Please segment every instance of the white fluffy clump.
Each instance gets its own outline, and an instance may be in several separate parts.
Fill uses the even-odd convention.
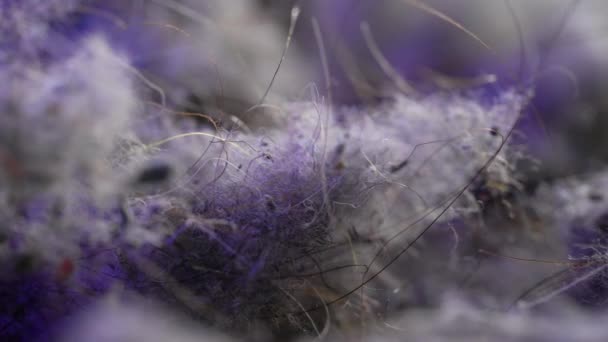
[[[603,169],[598,171],[583,175],[568,178],[549,184],[542,185],[533,201],[538,211],[548,223],[557,227],[562,236],[566,237],[573,228],[584,229],[596,235],[605,234],[605,227],[598,227],[598,218],[608,213],[606,205],[606,192],[608,188],[608,173]]]
[[[424,222],[428,223],[461,191],[495,154],[514,123],[524,104],[525,98],[512,92],[506,92],[491,104],[483,105],[473,96],[439,94],[420,99],[398,96],[391,103],[375,108],[364,109],[344,108],[333,109],[327,130],[327,141],[324,137],[324,120],[327,110],[317,105],[298,104],[288,108],[289,121],[305,140],[317,136],[316,153],[319,160],[325,154],[328,172],[343,168],[343,178],[356,185],[349,191],[342,190],[343,196],[333,204],[338,207],[353,211],[343,224],[354,226],[363,236],[389,237],[424,215],[434,210]],[[503,148],[486,171],[484,177],[498,183],[518,187],[513,174],[513,164],[521,152],[511,146]],[[445,216],[447,220],[455,211],[459,214],[480,210],[477,201],[466,191],[463,197]],[[273,138],[279,145],[298,139],[298,134],[291,133],[284,137],[280,131]]]
[[[3,20],[0,24],[0,30],[27,35],[36,34],[45,34],[45,31],[39,31],[43,29],[40,25],[45,24],[54,19],[58,19],[73,10],[78,4],[80,0],[50,0],[46,1],[28,0],[5,0],[0,8],[0,16]]]
[[[53,21],[58,22],[64,19],[67,15],[75,10],[82,1],[80,0],[49,0],[45,1],[29,0],[8,0],[1,3],[0,8],[0,33],[2,37],[0,44],[3,47],[0,52],[0,61],[10,60],[17,56],[17,58],[27,55],[33,52],[42,45],[49,45],[48,41],[52,36],[55,45],[65,43],[62,39],[54,34],[51,24]]]
[[[478,308],[456,298],[446,298],[440,307],[431,309],[414,309],[408,311],[400,317],[387,320],[368,326],[367,334],[363,341],[438,341],[494,341],[498,342],[517,341],[577,341],[594,342],[605,341],[608,337],[605,327],[605,315],[584,313],[572,307],[563,307],[559,313],[505,312]],[[349,341],[354,337],[347,333],[335,331],[335,336],[330,335],[331,340],[342,340]]]
[[[65,323],[65,327],[58,340],[64,342],[88,341],[95,342],[124,341],[143,342],[143,341],[158,342],[170,341],[181,342],[210,341],[219,342],[237,341],[236,340],[205,328],[178,313],[172,312],[159,305],[152,304],[142,299],[132,299],[128,301],[120,301],[110,296],[102,300]]]
[[[112,224],[110,220],[100,220],[100,204],[108,200],[116,200],[119,178],[109,164],[117,137],[127,133],[131,115],[136,108],[136,99],[129,75],[124,66],[125,61],[113,51],[106,41],[98,37],[92,37],[85,41],[78,52],[67,61],[45,69],[34,68],[5,71],[2,77],[8,87],[1,100],[2,120],[0,127],[0,162],[3,166],[0,170],[2,216],[11,223],[6,228],[13,231],[8,236],[20,236],[20,248],[49,251],[52,256],[55,250],[67,250],[72,247],[68,242],[76,240],[85,232],[93,240],[108,240]]]
[[[131,28],[137,32],[137,40],[131,44],[141,48],[134,52],[134,58],[166,93],[168,98],[180,104],[190,105],[188,95],[194,95],[206,102],[207,110],[216,109],[222,112],[240,113],[261,99],[281,58],[288,32],[259,8],[255,2],[244,0],[210,2],[186,0],[169,1],[147,1],[137,8],[137,21],[130,22]],[[311,66],[304,64],[295,44],[290,49],[267,100],[272,103],[282,102],[286,98],[294,98],[311,80]],[[289,20],[289,12],[285,12],[285,19]],[[126,7],[124,14],[130,10]]]
[[[320,331],[318,336],[303,337],[297,340],[302,342],[319,340],[346,341],[356,340],[381,342],[398,341],[495,341],[499,342],[572,340],[588,342],[596,342],[605,341],[608,337],[604,326],[606,317],[602,314],[583,313],[572,307],[564,306],[559,313],[505,312],[477,308],[456,297],[447,297],[438,308],[412,309],[398,317],[370,322],[364,326],[347,328],[331,325]],[[126,303],[121,303],[110,297],[67,321],[60,340],[66,342],[87,340],[88,341],[176,341],[180,342],[199,341],[240,341],[244,339],[223,335],[159,306],[132,300]],[[269,337],[260,332],[248,336],[247,340],[264,340]]]
[[[7,121],[1,128],[4,142],[4,157],[13,161],[16,168],[12,184],[20,182],[27,186],[49,185],[66,190],[65,184],[76,180],[87,181],[103,190],[109,185],[102,180],[108,176],[107,159],[114,146],[116,137],[126,132],[130,116],[135,108],[135,95],[122,58],[116,55],[102,38],[90,38],[77,54],[64,63],[54,66],[47,70],[31,69],[18,73],[11,73],[3,76],[10,86],[3,100],[3,113]]]
[[[460,274],[448,274],[450,253],[457,253],[459,237],[457,231],[443,229],[432,245],[444,246],[439,249],[427,251],[430,247],[421,240],[413,244],[406,255],[399,254],[436,220],[435,225],[448,224],[452,220],[463,222],[471,219],[470,214],[478,213],[481,208],[471,192],[463,190],[494,155],[517,118],[527,98],[507,91],[491,104],[482,105],[477,98],[458,95],[440,94],[420,99],[397,97],[395,101],[377,108],[359,109],[333,109],[327,129],[328,140],[324,139],[324,118],[327,112],[317,105],[297,105],[288,110],[289,122],[303,130],[302,137],[318,137],[315,150],[318,161],[325,155],[328,174],[337,174],[342,183],[332,190],[331,204],[334,209],[331,229],[336,243],[342,246],[317,255],[318,260],[324,260],[325,270],[355,264],[368,265],[368,270],[363,277],[364,267],[349,268],[325,276],[339,293],[346,293],[356,288],[363,281],[379,275],[378,280],[370,284],[371,290],[364,289],[364,302],[358,302],[359,292],[351,297],[351,304],[383,311],[384,296],[391,291],[407,290],[391,297],[393,301],[424,301],[423,296],[414,289],[419,286],[426,288],[425,281],[439,281],[423,292],[452,288],[466,270],[461,270]],[[505,146],[482,176],[488,181],[518,188],[513,174],[513,167],[521,152],[514,146]],[[298,134],[291,132],[287,137],[278,132],[272,138],[278,145],[298,139]],[[423,250],[426,257],[417,260],[428,268],[415,266],[416,262],[407,262],[408,256],[416,256]],[[444,270],[441,276],[428,274],[433,267]],[[391,261],[397,261],[398,266],[383,270]],[[459,200],[452,202],[460,192],[464,191]],[[390,307],[398,307],[400,303],[391,303]]]

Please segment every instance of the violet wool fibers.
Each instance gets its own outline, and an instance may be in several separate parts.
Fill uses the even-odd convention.
[[[403,0],[371,5],[338,0],[331,6],[314,1],[289,4],[267,1],[146,0],[142,1],[5,1],[0,1],[0,111],[0,341],[238,341],[242,340],[501,341],[606,340],[608,212],[606,206],[605,149],[598,143],[593,150],[561,126],[602,129],[603,103],[593,96],[602,82],[568,52],[568,39],[595,36],[582,29],[596,7],[571,3],[550,17],[552,32],[542,32],[523,11],[554,8],[508,1],[499,9],[470,0],[470,11],[510,13],[517,43],[497,38],[507,25],[501,21],[483,35],[487,23],[447,4]],[[417,10],[412,30],[418,37],[403,36],[403,50],[387,47],[404,28],[393,23],[394,12]],[[576,51],[583,61],[597,61],[595,47]],[[436,45],[462,48],[452,54],[429,53]],[[457,39],[447,45],[437,33],[446,30]],[[584,154],[590,159],[583,166],[568,166]],[[546,43],[534,50],[529,44],[536,39]],[[363,13],[372,5],[378,12]]]

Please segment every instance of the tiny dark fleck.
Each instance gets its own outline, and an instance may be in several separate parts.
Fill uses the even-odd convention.
[[[26,313],[26,305],[20,305],[13,314],[13,315],[17,320],[21,320],[25,317]]]
[[[496,127],[491,127],[490,130],[490,135],[493,136],[497,136],[498,134],[498,128]]]
[[[590,193],[589,196],[589,200],[591,200],[593,202],[599,202],[603,200],[603,196],[601,194],[595,193]]]
[[[276,209],[276,205],[272,199],[267,199],[266,204],[267,209],[271,211],[275,211]]]
[[[168,164],[156,164],[147,167],[141,172],[137,178],[137,183],[143,184],[156,183],[162,182],[167,180],[170,176],[172,171]]]
[[[597,228],[604,232],[607,232],[608,234],[608,213],[604,213],[596,219],[595,224]]]
[[[340,155],[344,153],[345,149],[345,145],[343,144],[339,144],[336,148],[336,155]]]
[[[391,166],[390,168],[390,172],[393,173],[397,172],[406,166],[407,166],[408,162],[408,159],[405,159],[404,161],[396,165]]]
[[[15,267],[16,267],[16,271],[21,274],[30,272],[33,268],[34,264],[34,257],[30,255],[22,255],[17,259]]]

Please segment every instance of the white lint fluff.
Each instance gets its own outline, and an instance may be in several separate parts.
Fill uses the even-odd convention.
[[[93,37],[87,40],[76,54],[65,62],[45,69],[33,68],[17,71],[9,68],[1,76],[9,87],[2,102],[3,122],[0,126],[1,152],[3,168],[0,172],[2,215],[7,222],[6,229],[15,230],[16,236],[21,236],[20,248],[49,253],[52,260],[57,250],[69,251],[84,234],[93,241],[109,239],[116,225],[109,220],[97,219],[110,200],[115,202],[120,189],[119,177],[109,163],[117,137],[127,134],[131,115],[136,108],[136,98],[124,59],[116,54],[103,38]]]

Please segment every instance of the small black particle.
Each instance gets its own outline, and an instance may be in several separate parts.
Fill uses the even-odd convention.
[[[267,209],[271,211],[275,211],[276,209],[276,204],[270,199],[268,199],[266,203],[266,205]]]
[[[137,183],[144,184],[155,183],[159,183],[167,180],[170,177],[172,169],[166,164],[156,164],[147,167],[141,172],[137,178]]]
[[[590,193],[589,196],[589,200],[591,200],[593,202],[599,202],[603,200],[603,196],[601,194],[595,193]]]
[[[15,268],[17,272],[21,274],[28,273],[33,269],[34,265],[34,257],[26,254],[27,255],[23,255],[19,256],[16,262]]]
[[[406,166],[407,166],[408,162],[408,159],[407,159],[402,162],[396,165],[391,166],[390,168],[390,172],[393,173],[397,172]]]
[[[26,305],[20,305],[13,314],[14,318],[18,320],[22,320],[25,317],[26,313]]]
[[[340,155],[344,153],[345,149],[345,145],[343,144],[339,144],[336,148],[336,152],[335,150],[336,155]]]
[[[608,213],[604,213],[597,218],[595,222],[596,227],[602,231],[608,233]]]

